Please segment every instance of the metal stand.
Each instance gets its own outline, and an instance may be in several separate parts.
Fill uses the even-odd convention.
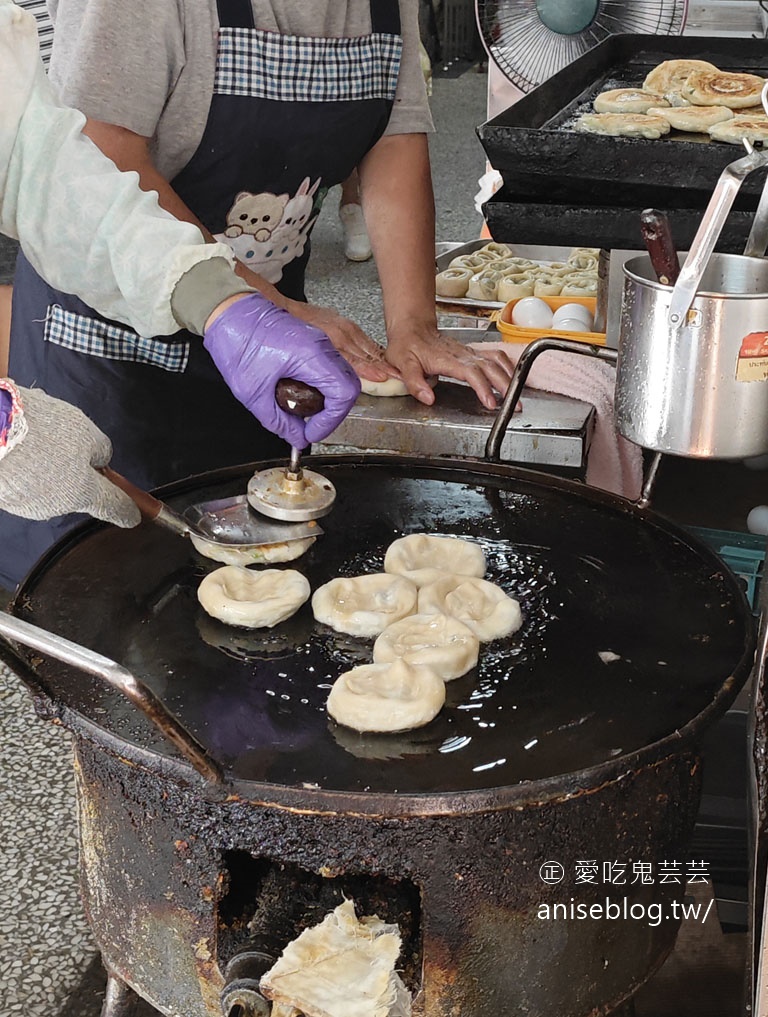
[[[768,1014],[768,909],[766,905],[766,875],[768,871],[768,689],[766,685],[766,660],[768,656],[768,575],[763,574],[758,602],[759,625],[755,659],[754,684],[749,736],[751,777],[749,790],[750,820],[753,832],[751,866],[750,948],[748,954],[748,997],[747,1012],[762,1017]]]
[[[140,998],[135,991],[131,988],[116,975],[109,973],[107,982],[105,999],[102,1007],[100,1017],[133,1017],[136,1013],[136,1008]]]

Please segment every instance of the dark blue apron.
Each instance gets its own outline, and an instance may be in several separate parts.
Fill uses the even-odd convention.
[[[217,0],[220,26],[214,88],[207,123],[197,151],[171,184],[179,195],[210,232],[230,244],[239,258],[293,299],[304,299],[304,273],[310,250],[309,235],[328,189],[344,180],[381,136],[387,124],[395,94],[402,44],[397,0],[372,1],[372,34],[342,39],[292,37],[257,30],[250,0]],[[33,385],[79,406],[113,440],[113,466],[145,489],[220,467],[285,454],[286,444],[264,429],[229,391],[197,337],[183,330],[170,337],[143,338],[119,322],[107,321],[79,299],[50,288],[20,254],[14,284],[10,374],[19,385]],[[38,524],[0,512],[0,585],[15,586],[46,548],[84,517],[69,516]]]

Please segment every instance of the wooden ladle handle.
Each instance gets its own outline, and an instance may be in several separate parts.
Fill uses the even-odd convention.
[[[109,467],[101,467],[100,472],[112,483],[123,491],[137,506],[145,519],[155,522],[180,536],[187,537],[194,528],[186,520],[170,507],[149,493],[138,487],[126,478]]]
[[[138,487],[122,475],[107,466],[100,469],[101,473],[112,483],[123,491],[137,506],[145,518],[153,520],[159,515],[163,508],[163,503],[149,493]]]
[[[641,214],[641,233],[654,270],[660,283],[671,286],[675,284],[680,273],[680,266],[672,235],[670,223],[665,213],[655,209],[646,209]]]

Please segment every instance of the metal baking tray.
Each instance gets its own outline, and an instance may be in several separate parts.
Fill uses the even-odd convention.
[[[523,257],[535,261],[545,263],[559,261],[566,261],[574,247],[590,247],[599,245],[584,242],[565,246],[522,245],[508,242],[512,257]],[[436,294],[436,304],[442,308],[456,308],[468,313],[474,310],[490,312],[503,309],[506,304],[502,301],[484,301],[468,298],[445,297]],[[473,253],[491,242],[488,238],[467,242],[437,255],[435,261],[437,274],[448,268],[452,260],[459,256]]]
[[[680,251],[689,248],[701,222],[706,202],[699,209],[673,207],[662,202],[617,206],[600,203],[595,205],[582,204],[576,199],[572,202],[541,202],[534,199],[522,200],[505,187],[484,204],[483,213],[489,229],[495,241],[513,246],[515,237],[523,236],[544,245],[567,244],[573,246],[605,247],[610,250],[644,248],[640,228],[640,213],[651,204],[666,213],[676,245]],[[716,250],[721,253],[742,254],[752,226],[755,212],[732,209],[717,241]]]
[[[677,132],[657,140],[606,137],[577,132],[573,126],[578,115],[590,109],[597,94],[609,88],[638,87],[652,68],[665,60],[681,58],[706,60],[727,71],[754,73],[768,78],[768,47],[763,39],[633,35],[610,36],[494,118],[476,129],[491,165],[500,172],[509,190],[518,191],[523,183],[541,187],[548,177],[561,187],[572,181],[575,198],[581,181],[597,182],[612,189],[658,187],[710,193],[724,167],[744,153],[740,146],[711,141],[708,136]],[[741,190],[746,194],[758,195],[763,187],[763,175],[752,174]],[[581,201],[590,201],[582,187]]]

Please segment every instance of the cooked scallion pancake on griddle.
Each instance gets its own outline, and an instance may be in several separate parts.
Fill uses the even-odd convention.
[[[654,92],[665,96],[669,93],[681,91],[683,85],[691,73],[701,71],[719,72],[717,67],[707,61],[684,59],[673,59],[661,63],[648,74],[643,84],[643,89],[650,92]]]
[[[586,113],[581,116],[574,126],[576,130],[597,134],[619,137],[642,138],[652,140],[657,139],[670,132],[670,124],[666,119],[660,116],[652,116],[641,114],[607,113]]]
[[[765,79],[756,75],[717,71],[698,71],[690,74],[681,90],[683,97],[690,100],[693,104],[702,106],[721,105],[734,110],[759,104]]]
[[[709,129],[709,134],[714,140],[739,145],[745,138],[752,143],[768,141],[768,116],[750,116],[736,115],[729,119],[714,125]]]
[[[594,101],[594,111],[600,113],[647,113],[651,106],[662,107],[668,104],[662,96],[649,91],[632,88],[622,88],[609,90],[599,94]]]
[[[673,129],[693,133],[707,133],[710,127],[733,117],[733,111],[723,106],[687,106],[674,108],[652,108],[648,110],[649,115],[656,115],[665,118]]]

